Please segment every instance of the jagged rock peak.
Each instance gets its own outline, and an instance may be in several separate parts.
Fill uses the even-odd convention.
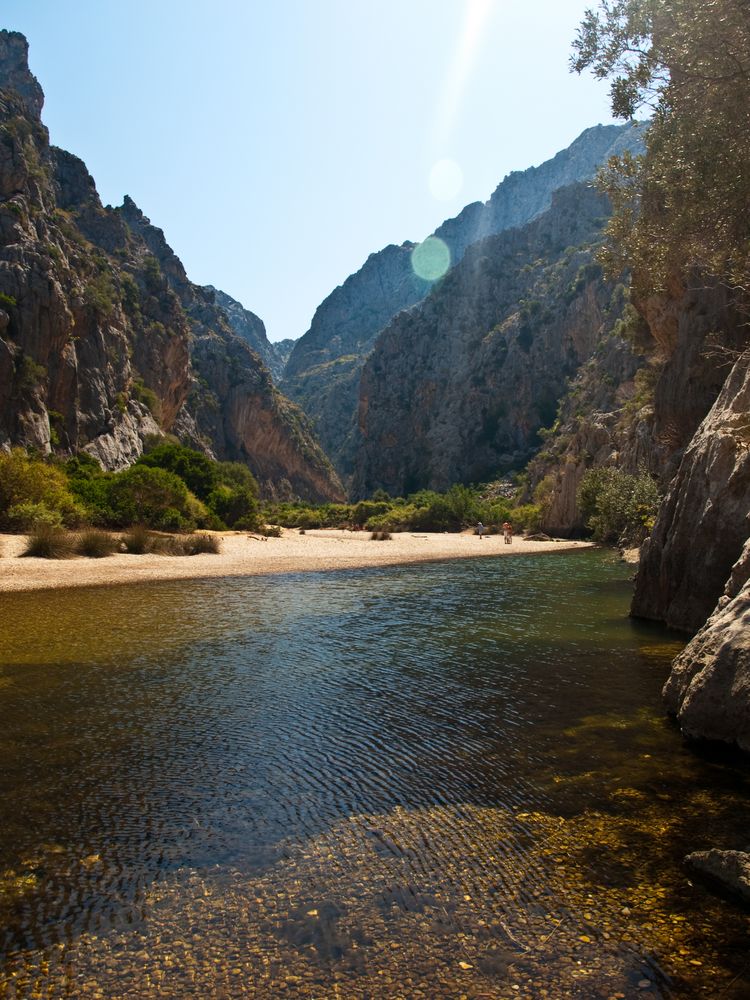
[[[40,119],[44,101],[44,94],[38,81],[28,67],[28,42],[24,35],[18,32],[1,29],[0,34],[0,89],[12,90],[21,97],[28,111],[33,118]]]

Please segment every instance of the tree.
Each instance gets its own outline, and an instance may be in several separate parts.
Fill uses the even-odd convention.
[[[193,528],[190,517],[189,502],[190,494],[183,480],[174,473],[164,469],[136,464],[114,477],[109,490],[111,507],[115,517],[121,525],[141,524],[159,530],[179,530]]]
[[[196,450],[185,447],[177,443],[165,442],[158,445],[138,460],[138,465],[167,470],[179,477],[198,498],[205,501],[217,484],[218,478],[218,466],[205,455]]]
[[[610,272],[631,266],[637,290],[647,292],[663,288],[670,274],[696,268],[737,288],[741,293],[750,293],[750,4],[745,0],[601,0],[598,9],[587,11],[573,46],[572,68],[579,73],[589,68],[599,79],[610,79],[613,114],[629,119],[645,107],[652,111],[644,158],[626,156],[612,161],[602,180],[615,208],[606,263]]]

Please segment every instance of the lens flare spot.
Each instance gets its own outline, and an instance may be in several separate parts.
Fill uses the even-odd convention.
[[[454,160],[444,159],[435,163],[430,171],[428,182],[431,194],[437,201],[450,201],[459,194],[463,186],[463,172],[461,168]]]
[[[411,257],[412,267],[416,275],[424,280],[435,281],[444,275],[448,270],[451,264],[450,251],[446,243],[438,237],[430,236],[412,250]]]

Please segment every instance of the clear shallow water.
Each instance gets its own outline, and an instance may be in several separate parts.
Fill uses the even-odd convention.
[[[679,642],[660,630],[628,621],[628,568],[596,552],[327,574],[168,583],[3,597],[0,648],[0,997],[339,997],[343,998],[700,996],[749,997],[748,916],[691,885],[679,862],[692,848],[745,846],[748,826],[748,778],[738,765],[693,754],[660,714],[659,691]]]

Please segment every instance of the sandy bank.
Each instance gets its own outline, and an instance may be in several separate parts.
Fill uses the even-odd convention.
[[[562,551],[590,547],[590,543],[577,541],[528,541],[515,537],[511,545],[506,545],[500,535],[481,539],[469,532],[458,534],[404,532],[395,534],[387,541],[372,541],[368,532],[352,532],[337,530],[309,530],[303,536],[293,529],[284,529],[282,537],[263,540],[244,533],[222,532],[222,552],[218,555],[206,554],[186,557],[118,554],[101,559],[76,558],[67,560],[50,560],[18,557],[25,544],[23,536],[0,535],[0,591],[27,591],[41,589],[134,583],[138,581],[240,576],[371,567],[459,558],[500,557]]]

